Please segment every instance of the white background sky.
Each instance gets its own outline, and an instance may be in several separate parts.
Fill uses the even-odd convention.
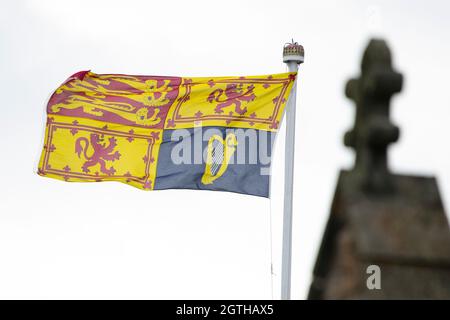
[[[448,1],[144,1],[46,1],[2,1],[0,5],[0,83],[1,103],[0,134],[2,153],[0,160],[2,171],[0,189],[0,298],[169,298],[192,299],[239,298],[270,299],[272,295],[270,269],[270,215],[273,221],[274,298],[279,297],[284,127],[277,140],[273,169],[272,200],[220,192],[175,190],[146,192],[118,183],[84,184],[68,183],[40,177],[35,173],[43,139],[46,103],[53,90],[73,72],[89,69],[98,73],[118,73],[187,76],[255,75],[285,72],[281,54],[283,44],[293,37],[305,46],[306,60],[300,71],[298,101],[293,240],[292,297],[299,300],[306,297],[313,265],[329,210],[339,168],[351,167],[354,155],[342,145],[342,136],[353,124],[354,106],[343,95],[345,80],[358,74],[361,54],[370,36],[381,36],[388,41],[394,54],[394,65],[406,78],[403,92],[393,99],[392,118],[401,128],[401,141],[390,149],[391,166],[395,172],[437,176],[441,193],[447,208],[450,203],[450,92],[449,88],[450,25]]]

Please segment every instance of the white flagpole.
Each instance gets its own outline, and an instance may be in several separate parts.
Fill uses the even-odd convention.
[[[291,291],[291,263],[292,241],[292,221],[293,199],[294,154],[295,140],[295,125],[296,103],[296,91],[297,81],[295,81],[286,107],[286,130],[285,153],[285,177],[284,200],[283,227],[282,263],[281,296],[281,300],[289,300]],[[287,65],[290,72],[297,72],[300,63],[304,62],[304,51],[302,46],[293,42],[290,44],[285,45],[283,52],[283,60]]]

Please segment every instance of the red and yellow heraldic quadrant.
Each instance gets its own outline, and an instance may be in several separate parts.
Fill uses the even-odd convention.
[[[124,182],[142,189],[152,189],[156,174],[156,161],[161,140],[161,130],[138,128],[86,119],[80,119],[74,120],[69,117],[55,115],[47,119],[46,136],[38,174],[68,181],[101,181],[110,180]]]
[[[297,73],[288,73],[262,76],[240,77],[215,77],[193,78],[121,75],[117,74],[96,74],[89,71],[83,71],[75,74],[65,81],[52,95],[47,106],[47,119],[45,140],[38,171],[40,175],[68,181],[119,181],[143,189],[150,190],[154,188],[157,172],[158,154],[163,138],[163,131],[207,126],[242,128],[249,128],[268,131],[278,131],[285,105]]]

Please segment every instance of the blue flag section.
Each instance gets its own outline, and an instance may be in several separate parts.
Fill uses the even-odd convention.
[[[156,178],[154,189],[188,189],[226,191],[264,197],[269,197],[270,163],[273,143],[275,132],[261,130],[224,127],[198,127],[189,129],[165,130],[159,151]]]

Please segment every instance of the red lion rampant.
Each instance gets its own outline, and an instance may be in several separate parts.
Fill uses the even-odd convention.
[[[117,145],[117,140],[113,137],[109,138],[109,145],[105,147],[106,143],[103,143],[103,138],[104,137],[94,133],[90,135],[90,143],[87,138],[83,137],[78,138],[75,143],[75,151],[78,155],[79,158],[83,152],[84,157],[87,161],[83,164],[82,169],[86,173],[90,172],[89,168],[97,164],[100,164],[100,171],[105,174],[109,175],[113,175],[116,171],[112,166],[108,169],[106,165],[105,161],[114,161],[119,159],[121,155],[118,151],[112,153],[114,149]],[[91,144],[93,151],[92,155],[88,156],[87,150]],[[84,145],[83,147],[82,142]]]
[[[215,109],[215,113],[220,114],[224,112],[222,109],[231,105],[235,104],[235,112],[241,115],[247,112],[247,108],[240,108],[243,101],[247,102],[253,101],[256,97],[253,91],[254,87],[253,85],[249,85],[246,90],[243,88],[243,84],[227,84],[225,90],[221,89],[216,89],[208,96],[207,101],[211,103],[215,102],[219,102]],[[225,99],[221,100],[222,95],[225,95]]]

